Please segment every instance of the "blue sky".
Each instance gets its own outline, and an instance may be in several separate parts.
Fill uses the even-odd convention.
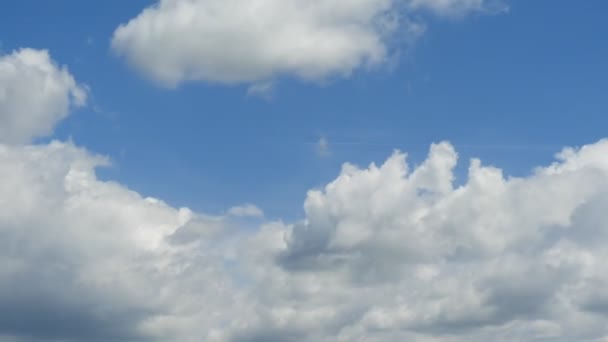
[[[430,143],[449,139],[461,155],[461,173],[470,157],[481,157],[485,163],[499,165],[515,176],[527,174],[533,166],[547,163],[562,146],[591,143],[604,136],[608,98],[604,94],[608,77],[605,15],[608,5],[605,1],[509,1],[509,12],[492,15],[473,14],[463,18],[439,18],[423,13],[418,15],[427,23],[427,30],[407,52],[403,50],[395,66],[370,71],[358,70],[351,77],[334,79],[319,84],[284,78],[276,86],[270,99],[247,95],[247,85],[228,86],[201,82],[186,83],[174,89],[161,88],[131,70],[109,47],[114,28],[134,17],[153,1],[106,1],[102,2],[21,0],[6,2],[0,16],[1,48],[6,53],[23,46],[49,50],[59,64],[66,64],[79,81],[90,86],[90,104],[60,124],[53,138],[70,138],[94,152],[110,156],[114,166],[99,170],[101,177],[116,180],[144,194],[159,197],[177,205],[185,205],[208,212],[220,212],[240,202],[256,203],[271,217],[301,217],[301,203],[306,190],[331,181],[345,161],[364,166],[373,161],[380,163],[396,148],[408,152],[415,163],[424,159]],[[319,157],[316,142],[325,136],[332,154]]]

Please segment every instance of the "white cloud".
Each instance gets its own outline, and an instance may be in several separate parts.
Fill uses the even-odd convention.
[[[409,18],[419,9],[429,9],[441,15],[465,14],[485,8],[489,0],[313,0],[162,0],[147,8],[136,17],[116,29],[112,41],[114,51],[123,56],[131,65],[149,78],[164,86],[173,87],[185,81],[203,81],[228,84],[243,83],[254,85],[253,90],[260,89],[256,84],[268,85],[277,78],[286,76],[308,81],[321,81],[334,76],[347,77],[358,69],[376,67],[388,61],[392,51],[423,33],[424,25]]]
[[[346,163],[336,179],[322,188],[309,191],[304,204],[305,219],[297,223],[266,222],[256,231],[240,229],[232,216],[262,216],[261,210],[250,204],[230,209],[226,217],[216,217],[172,207],[158,199],[144,197],[115,182],[101,181],[96,177],[94,168],[108,164],[107,158],[97,156],[70,143],[54,142],[43,145],[20,146],[15,142],[0,146],[0,338],[17,341],[46,340],[308,341],[500,341],[552,339],[562,341],[607,339],[608,293],[608,222],[608,139],[578,149],[564,148],[552,165],[538,168],[527,177],[506,177],[501,170],[472,159],[465,184],[455,186],[453,170],[459,156],[447,142],[432,145],[427,160],[411,170],[404,153],[396,152],[383,164],[360,168]],[[35,92],[23,92],[22,102],[34,101],[40,96]],[[45,53],[31,52],[38,59]]]
[[[329,341],[340,340],[411,341],[505,341],[550,338],[564,341],[597,339],[608,335],[604,317],[608,316],[607,270],[603,261],[608,255],[608,219],[605,209],[608,204],[608,140],[576,150],[566,148],[557,162],[522,178],[506,178],[499,169],[472,160],[467,183],[455,188],[452,181],[457,154],[449,143],[433,144],[428,159],[412,171],[398,151],[383,164],[363,169],[346,164],[338,178],[323,188],[310,191],[305,202],[306,220],[294,224],[264,223],[257,232],[240,230],[229,218],[214,217],[171,207],[161,201],[144,197],[116,183],[97,180],[93,168],[108,161],[67,143],[23,147],[0,145],[0,294],[0,336],[42,340],[79,340],[136,339],[245,341],[266,340]],[[254,206],[233,207],[232,213],[254,213]]]
[[[0,142],[11,143],[22,143],[27,142],[34,138],[49,135],[57,123],[68,115],[72,107],[84,105],[86,98],[86,90],[82,85],[78,85],[66,67],[60,67],[51,58],[46,50],[22,49],[0,57]]]
[[[443,340],[531,340],[537,335],[556,335],[565,341],[607,335],[608,331],[601,323],[606,313],[602,304],[596,313],[593,309],[603,295],[592,291],[604,288],[596,283],[605,281],[602,259],[608,250],[599,243],[608,227],[601,208],[608,203],[608,140],[576,151],[567,150],[559,156],[562,160],[525,178],[505,178],[498,168],[483,166],[476,160],[472,160],[467,183],[454,189],[452,183],[456,154],[448,143],[434,145],[426,162],[410,172],[402,154],[396,153],[381,166],[371,165],[367,170],[346,165],[338,178],[323,189],[310,192],[305,203],[306,221],[294,226],[287,235],[287,246],[278,259],[289,276],[307,278],[320,289],[315,302],[297,307],[302,315],[308,310],[330,310],[333,316],[318,321],[316,328],[329,336],[336,325],[340,327],[336,332],[346,340],[430,340],[434,337]]]
[[[203,301],[210,312],[237,300],[238,292],[230,289],[229,282],[221,279],[230,276],[221,262],[231,254],[222,237],[229,229],[221,229],[221,219],[197,215],[186,209],[175,209],[156,199],[143,197],[116,183],[96,180],[94,166],[106,164],[106,160],[67,143],[53,142],[48,145],[20,147],[0,146],[0,300],[3,304],[0,314],[0,334],[40,340],[126,340],[164,336],[168,321],[178,324],[179,318],[192,310],[201,311]],[[221,327],[220,320],[211,316],[205,320],[211,323],[207,328]],[[208,239],[195,245],[187,243],[191,236]]]
[[[256,206],[252,204],[245,204],[241,206],[237,206],[233,207],[228,210],[228,214],[232,216],[243,217],[255,217],[260,218],[264,216],[264,214],[262,210]]]

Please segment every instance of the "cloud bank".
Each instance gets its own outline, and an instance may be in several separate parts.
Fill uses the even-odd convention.
[[[565,149],[554,164],[538,169],[527,178],[505,178],[500,170],[472,160],[467,183],[454,189],[452,169],[456,163],[456,152],[447,142],[432,146],[427,161],[410,171],[402,153],[396,153],[383,164],[362,169],[347,164],[333,182],[308,194],[305,204],[306,220],[292,224],[266,222],[255,232],[239,230],[229,218],[196,214],[185,208],[176,209],[156,199],[145,198],[117,183],[98,181],[93,170],[107,161],[67,142],[32,146],[0,146],[0,261],[0,302],[4,303],[0,319],[0,333],[19,338],[75,340],[144,339],[243,341],[271,340],[326,341],[334,340],[421,341],[446,340],[529,340],[549,338],[566,341],[603,338],[608,332],[604,322],[608,313],[606,268],[603,261],[607,256],[608,140],[575,150]]]
[[[608,255],[608,139],[576,149],[565,148],[551,165],[539,167],[526,177],[508,177],[499,168],[471,159],[467,179],[460,185],[454,184],[454,169],[459,159],[456,151],[447,141],[432,145],[426,160],[412,169],[404,153],[396,151],[383,163],[362,168],[347,163],[334,181],[307,194],[304,204],[305,219],[299,222],[262,222],[256,230],[239,226],[248,215],[259,221],[262,212],[252,205],[235,207],[222,217],[172,207],[159,199],[147,198],[115,182],[98,180],[94,170],[108,164],[108,159],[63,141],[34,145],[0,143],[0,311],[0,338],[15,341],[146,340],[196,341],[529,341],[550,339],[560,341],[598,341],[607,338],[608,294],[608,270],[604,261]],[[21,101],[35,101],[39,95],[29,91]],[[22,111],[25,120],[38,115],[37,111]],[[15,80],[30,72],[28,68],[20,68]],[[7,142],[11,134],[2,132],[0,138]],[[1,90],[12,85],[0,82]],[[9,114],[0,106],[2,116]]]
[[[410,19],[411,15],[422,9],[441,15],[462,15],[487,9],[495,1],[481,0],[357,0],[353,1],[325,0],[162,0],[145,9],[136,17],[117,28],[112,39],[112,48],[144,75],[162,85],[172,87],[186,81],[202,81],[227,84],[252,84],[256,86],[269,84],[278,77],[293,77],[307,81],[321,81],[331,77],[347,77],[355,71],[379,66],[387,62],[394,50],[419,36],[424,30],[424,24]]]

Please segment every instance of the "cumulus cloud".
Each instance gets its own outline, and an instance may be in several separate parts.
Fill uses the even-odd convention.
[[[117,28],[112,39],[112,48],[145,76],[169,88],[185,81],[202,81],[227,84],[243,83],[268,85],[276,78],[284,76],[310,81],[324,80],[331,76],[346,77],[359,69],[380,66],[388,60],[392,52],[405,42],[413,40],[424,31],[424,24],[411,20],[412,15],[420,9],[429,9],[440,15],[464,14],[485,8],[489,0],[358,0],[354,1],[324,0],[162,0],[145,9],[136,17]]]
[[[372,165],[365,170],[346,164],[340,176],[323,189],[310,191],[305,203],[306,221],[295,225],[286,235],[286,246],[277,259],[286,273],[300,277],[311,277],[318,286],[317,300],[306,308],[312,311],[327,310],[330,316],[319,320],[318,329],[324,329],[327,335],[351,340],[361,338],[375,340],[430,340],[434,337],[449,340],[530,340],[547,336],[570,340],[605,336],[608,332],[601,323],[605,310],[594,311],[590,303],[602,303],[598,282],[604,282],[602,259],[607,250],[596,243],[608,228],[598,216],[608,197],[608,140],[576,150],[566,149],[554,165],[538,169],[527,178],[506,178],[500,169],[482,165],[478,159],[471,162],[468,180],[464,185],[454,188],[452,171],[458,158],[454,150],[448,143],[433,145],[428,158],[422,165],[410,171],[403,154],[397,152],[381,166]]]
[[[608,183],[608,141],[604,140],[580,149],[564,149],[553,164],[536,169],[529,177],[506,177],[500,169],[471,160],[467,182],[455,186],[453,170],[459,156],[449,142],[432,145],[427,160],[411,170],[403,153],[395,152],[384,164],[360,168],[346,163],[338,177],[323,188],[311,190],[304,201],[305,219],[296,223],[266,222],[256,231],[239,229],[237,221],[174,208],[156,199],[146,198],[117,183],[97,180],[94,168],[108,164],[106,159],[64,142],[33,146],[0,145],[0,303],[0,335],[21,340],[119,340],[316,341],[354,340],[385,341],[431,341],[442,340],[499,341],[553,339],[567,341],[608,337],[605,319],[608,314],[606,278]],[[235,214],[254,211],[248,206],[232,210]]]
[[[220,230],[221,219],[197,215],[185,208],[175,209],[156,199],[143,197],[116,183],[98,181],[93,168],[107,163],[105,158],[93,155],[68,143],[53,142],[47,145],[22,147],[0,146],[0,237],[0,301],[3,305],[0,314],[0,334],[36,340],[128,340],[163,337],[168,332],[167,321],[179,326],[179,318],[193,311],[216,310],[237,300],[238,290],[229,290],[229,283],[221,279],[230,276],[221,262],[229,259],[229,250],[222,237],[229,229]],[[210,315],[206,322],[216,322],[209,329],[223,326]],[[194,244],[190,243],[193,236],[206,239]]]
[[[52,132],[57,122],[65,118],[73,107],[82,106],[86,100],[86,92],[85,87],[77,83],[66,67],[61,67],[54,62],[46,50],[22,49],[0,57],[0,142],[17,144],[27,142],[34,138],[48,135]]]
[[[447,141],[432,145],[427,160],[412,169],[404,153],[397,151],[382,164],[362,168],[346,163],[337,178],[322,188],[310,190],[304,203],[305,218],[297,223],[263,222],[257,230],[239,228],[238,216],[262,216],[262,210],[250,204],[230,209],[227,216],[209,215],[171,206],[158,199],[145,197],[116,182],[98,180],[95,170],[110,161],[69,143],[55,142],[38,145],[19,145],[10,132],[0,132],[0,151],[0,339],[14,341],[48,340],[303,341],[524,341],[550,339],[561,341],[608,339],[605,321],[608,314],[608,269],[604,261],[608,255],[608,139],[578,149],[566,148],[556,156],[556,161],[523,177],[507,177],[501,169],[472,159],[466,182],[454,184],[454,169],[459,159],[456,151]],[[5,58],[19,60],[50,61],[46,53],[26,49]],[[23,102],[39,100],[38,92],[25,92]],[[49,117],[56,107],[48,106],[42,116]]]

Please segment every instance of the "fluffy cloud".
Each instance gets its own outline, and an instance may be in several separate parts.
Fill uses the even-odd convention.
[[[608,204],[608,140],[577,150],[565,149],[554,164],[537,170],[526,178],[505,177],[500,169],[472,160],[467,183],[453,186],[453,170],[458,156],[448,143],[432,145],[427,161],[410,171],[403,154],[397,152],[382,165],[361,169],[347,164],[338,178],[324,188],[309,192],[305,204],[306,220],[282,230],[265,229],[254,239],[265,241],[262,246],[274,252],[244,258],[265,266],[252,266],[259,322],[236,336],[244,339],[313,340],[427,341],[440,340],[504,341],[554,338],[562,341],[599,339],[607,337],[605,294],[606,270],[603,261],[607,252],[604,241],[608,227],[603,208]]]
[[[489,340],[504,341],[552,338],[565,341],[598,339],[608,335],[604,321],[608,313],[606,265],[608,232],[606,209],[608,202],[608,140],[578,149],[564,149],[556,162],[523,178],[505,177],[501,170],[472,160],[467,181],[456,187],[453,182],[457,154],[448,142],[433,145],[426,161],[411,171],[402,153],[396,152],[384,164],[363,169],[347,164],[335,180],[322,189],[310,190],[305,203],[306,220],[292,224],[266,222],[256,231],[240,229],[229,217],[214,217],[172,207],[159,200],[143,197],[117,183],[97,180],[94,167],[107,164],[107,160],[67,143],[55,142],[43,146],[0,146],[0,303],[0,335],[21,340],[122,340],[143,339],[232,341],[285,340],[309,341],[358,340],[380,341]]]
[[[28,142],[33,138],[47,135],[51,133],[56,123],[67,116],[72,107],[84,105],[86,98],[86,92],[83,86],[77,84],[73,77],[65,67],[59,67],[50,57],[46,50],[21,49],[8,55],[0,56],[0,142],[9,143],[21,143]]]
[[[307,220],[294,226],[287,235],[286,247],[279,255],[279,262],[287,273],[313,277],[319,284],[319,295],[327,297],[308,306],[309,311],[326,309],[333,313],[319,322],[319,328],[348,340],[361,338],[383,340],[432,340],[433,336],[448,340],[530,340],[543,337],[558,337],[564,340],[603,337],[608,331],[602,324],[604,310],[593,311],[591,303],[603,303],[600,284],[605,281],[603,259],[607,251],[599,242],[606,234],[607,227],[601,209],[608,201],[608,140],[575,151],[568,149],[559,155],[559,161],[547,168],[540,168],[527,178],[505,178],[499,169],[482,165],[477,159],[471,162],[468,182],[454,189],[452,183],[456,154],[447,142],[432,146],[429,159],[410,173],[403,154],[397,153],[379,167],[374,165],[362,170],[346,164],[341,175],[324,189],[310,192],[305,203]],[[335,323],[340,329],[328,331]]]
[[[225,84],[243,83],[266,85],[280,75],[316,81],[333,76],[347,76],[357,69],[377,66],[387,61],[391,50],[421,34],[425,26],[408,19],[409,14],[423,7],[441,15],[464,14],[485,8],[488,0],[358,0],[354,1],[324,0],[161,0],[156,4],[147,8],[135,18],[117,28],[112,39],[112,48],[143,74],[163,85],[171,87],[185,81],[199,80]]]
[[[181,317],[192,311],[215,310],[236,300],[239,291],[230,290],[229,282],[221,280],[229,275],[222,262],[229,259],[229,249],[222,236],[230,231],[227,227],[222,229],[221,219],[197,215],[186,209],[175,209],[154,198],[144,198],[116,183],[98,181],[93,168],[106,163],[105,158],[93,155],[68,143],[53,142],[48,145],[20,147],[0,146],[0,231],[0,301],[3,305],[0,314],[0,334],[42,340],[128,340],[165,336],[167,320],[178,326]],[[206,321],[215,325],[201,328],[221,327],[220,321],[210,317]],[[191,236],[207,239],[194,245],[189,241]]]

